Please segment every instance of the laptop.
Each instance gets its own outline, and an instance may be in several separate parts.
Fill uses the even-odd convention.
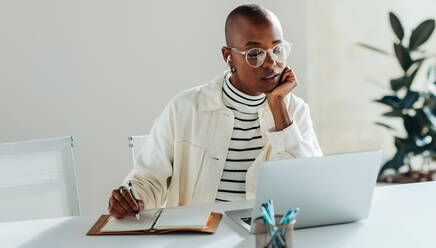
[[[269,161],[265,162],[260,165],[254,208],[226,211],[225,214],[253,234],[254,228],[250,221],[260,216],[259,207],[270,199],[273,200],[276,214],[283,214],[290,209],[300,208],[300,212],[296,220],[295,229],[302,228],[345,223],[358,221],[368,218],[372,197],[380,166],[382,154],[381,150],[339,154],[316,157]]]

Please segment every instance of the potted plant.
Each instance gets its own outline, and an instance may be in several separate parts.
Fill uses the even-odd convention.
[[[396,149],[395,155],[384,163],[380,170],[379,177],[379,182],[401,183],[427,181],[436,179],[435,171],[429,168],[431,161],[436,158],[436,90],[432,90],[436,86],[435,69],[435,64],[423,69],[423,63],[435,56],[422,49],[422,45],[431,37],[435,27],[435,23],[434,19],[428,19],[419,24],[411,33],[408,41],[406,41],[403,28],[399,19],[394,13],[390,12],[389,15],[390,24],[394,33],[396,38],[393,44],[394,55],[370,45],[359,43],[358,45],[384,55],[390,55],[395,56],[403,72],[401,76],[391,79],[389,83],[389,93],[379,99],[373,101],[388,106],[390,110],[382,115],[383,117],[398,118],[402,120],[403,127],[407,133],[406,137],[393,136]],[[422,91],[416,90],[411,87],[418,72],[427,69],[427,78],[429,85],[429,89]],[[417,156],[423,158],[417,169],[412,164],[412,160]],[[374,123],[390,130],[396,130],[390,125],[383,122]],[[393,171],[394,175],[386,175],[387,170]]]

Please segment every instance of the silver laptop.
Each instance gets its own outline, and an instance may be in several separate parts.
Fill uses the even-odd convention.
[[[254,228],[250,221],[259,216],[259,206],[271,199],[273,200],[276,214],[283,214],[290,209],[300,208],[300,212],[296,220],[295,228],[300,228],[352,222],[367,218],[378,173],[380,166],[382,150],[331,155],[326,156],[264,162],[260,167],[254,208],[228,211],[224,213],[253,234]]]

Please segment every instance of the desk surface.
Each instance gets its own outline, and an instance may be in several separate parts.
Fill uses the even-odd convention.
[[[363,247],[415,247],[436,247],[436,239],[433,235],[436,222],[436,182],[376,187],[369,217],[366,221],[347,224],[297,230],[295,232],[295,247],[301,248],[308,247],[358,248]],[[145,247],[254,247],[254,237],[240,227],[230,219],[224,215],[216,233],[212,235],[184,234],[172,234],[157,236],[86,236],[85,234],[98,218],[98,215],[91,216],[69,217],[4,223],[0,223],[0,247]],[[214,211],[221,212],[226,210],[250,207],[251,201],[242,201],[238,202],[213,204],[203,206]]]

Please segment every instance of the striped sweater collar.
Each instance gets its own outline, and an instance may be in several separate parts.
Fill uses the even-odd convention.
[[[249,95],[242,92],[232,85],[230,78],[231,74],[230,73],[226,75],[223,86],[223,97],[224,103],[228,106],[229,105],[237,110],[242,112],[253,113],[257,113],[257,109],[265,104],[266,100],[266,96],[267,95],[263,94],[256,96]]]

